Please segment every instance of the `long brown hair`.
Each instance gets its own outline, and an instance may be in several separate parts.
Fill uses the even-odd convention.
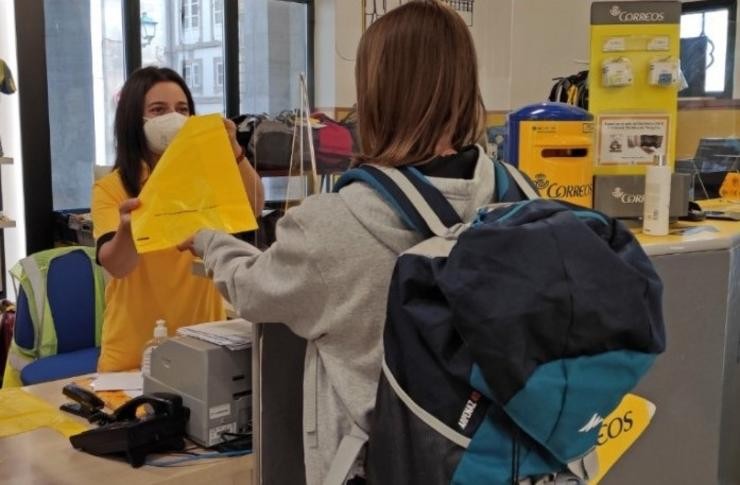
[[[355,163],[371,162],[391,166],[397,166],[422,162],[433,158],[440,143],[448,143],[457,150],[476,141],[482,132],[485,120],[485,111],[480,93],[476,52],[470,32],[462,18],[453,10],[437,0],[416,0],[405,4],[387,13],[371,25],[363,36],[359,44],[355,72],[357,92],[358,127],[360,135],[360,150]]]
[[[132,74],[125,83],[121,91],[114,120],[114,130],[116,145],[116,158],[114,167],[118,170],[123,186],[130,197],[137,197],[141,189],[142,160],[148,164],[150,169],[153,168],[153,156],[148,149],[146,140],[143,130],[144,102],[147,92],[156,84],[160,82],[173,82],[179,85],[186,96],[190,114],[195,115],[194,103],[190,90],[181,76],[172,69],[151,66],[138,69]]]

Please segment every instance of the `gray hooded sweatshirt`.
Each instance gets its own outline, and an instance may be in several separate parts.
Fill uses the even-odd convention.
[[[222,294],[230,301],[241,317],[254,322],[283,322],[296,334],[308,340],[305,362],[303,415],[305,464],[308,485],[321,484],[341,440],[350,430],[353,422],[368,432],[381,370],[382,354],[382,334],[386,313],[387,293],[396,258],[402,252],[421,241],[421,236],[407,228],[391,207],[369,186],[357,181],[337,193],[321,194],[309,197],[299,206],[289,210],[278,222],[275,244],[263,252],[226,234],[212,231],[200,231],[196,236],[194,246]],[[430,182],[444,194],[464,221],[472,220],[477,208],[490,202],[493,192],[493,164],[480,148],[473,179],[468,180],[429,177]]]

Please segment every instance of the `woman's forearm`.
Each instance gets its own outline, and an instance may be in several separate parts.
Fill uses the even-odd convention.
[[[254,212],[256,218],[259,218],[264,207],[264,188],[260,177],[247,159],[243,159],[238,165],[243,184],[245,188],[250,204]]]
[[[102,266],[115,278],[122,278],[129,274],[137,266],[139,257],[135,247],[129,224],[128,226],[121,225],[113,238],[102,245],[99,251],[98,258]]]

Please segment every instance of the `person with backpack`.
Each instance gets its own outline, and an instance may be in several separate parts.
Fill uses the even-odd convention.
[[[354,183],[337,192],[309,196],[302,204],[289,210],[278,223],[275,243],[263,252],[229,235],[204,229],[180,246],[200,256],[219,289],[243,318],[256,322],[282,322],[308,341],[305,359],[303,419],[303,440],[307,484],[315,485],[323,482],[343,438],[356,426],[368,432],[383,360],[382,337],[389,285],[397,256],[424,239],[367,183]],[[355,69],[360,147],[353,164],[359,166],[370,164],[386,167],[412,166],[446,197],[462,220],[471,220],[479,207],[494,201],[494,165],[483,149],[473,144],[483,136],[486,113],[480,92],[476,51],[467,25],[453,9],[436,0],[408,2],[381,17],[366,30],[359,44]],[[516,200],[525,198],[515,184],[509,184],[501,199]]]
[[[140,205],[137,197],[162,154],[189,116],[196,114],[190,90],[180,75],[171,69],[148,66],[133,72],[122,88],[115,118],[116,160],[113,171],[93,184],[91,208],[97,260],[112,277],[106,285],[106,302],[98,371],[104,372],[129,370],[140,366],[145,343],[151,339],[156,319],[165,319],[171,332],[182,326],[209,321],[225,319],[226,315],[221,297],[211,282],[192,273],[193,256],[178,252],[175,248],[144,254],[137,254],[131,231],[131,212]],[[260,214],[264,201],[262,182],[236,140],[236,127],[232,121],[224,119],[224,126],[229,138],[245,189],[256,215]]]

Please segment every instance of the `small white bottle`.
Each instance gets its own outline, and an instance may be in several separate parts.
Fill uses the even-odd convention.
[[[656,155],[654,158],[655,164],[647,167],[646,173],[643,221],[643,233],[655,236],[662,236],[669,234],[669,215],[671,180],[671,167],[667,165],[665,155]]]
[[[165,320],[160,319],[155,322],[155,326],[153,334],[153,338],[146,343],[143,351],[141,369],[142,375],[150,375],[151,371],[151,355],[153,350],[166,340],[168,332]]]

